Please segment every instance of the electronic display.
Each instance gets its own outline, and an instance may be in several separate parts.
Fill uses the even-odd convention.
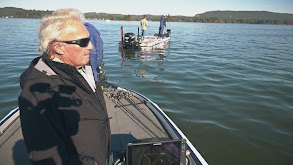
[[[128,144],[127,149],[127,164],[130,165],[180,165],[184,164],[185,165],[185,154],[186,150],[185,146],[186,144],[185,140],[171,140],[167,141],[150,142],[142,143],[132,143]]]

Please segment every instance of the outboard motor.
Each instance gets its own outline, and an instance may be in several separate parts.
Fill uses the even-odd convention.
[[[167,29],[167,37],[170,37],[171,35],[171,29]]]
[[[163,38],[168,37],[172,36],[171,35],[171,29],[167,29],[167,32],[163,34]]]
[[[135,48],[136,46],[135,38],[135,34],[133,33],[126,33],[124,36],[124,43],[123,47],[127,49],[130,48]]]

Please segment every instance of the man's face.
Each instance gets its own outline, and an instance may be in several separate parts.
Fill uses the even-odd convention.
[[[90,55],[90,51],[94,48],[90,41],[88,47],[81,47],[77,44],[73,44],[61,43],[63,48],[63,54],[57,57],[62,61],[67,64],[74,66],[77,68],[79,68],[85,65],[89,62]],[[83,23],[75,20],[67,20],[65,24],[65,30],[64,28],[65,33],[64,34],[63,32],[59,38],[60,41],[68,41],[77,40],[85,38],[89,38],[90,35]]]

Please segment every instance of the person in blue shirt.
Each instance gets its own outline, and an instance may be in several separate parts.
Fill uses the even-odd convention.
[[[90,61],[94,76],[95,80],[95,81],[99,81],[99,75],[103,58],[103,41],[101,37],[100,36],[100,31],[91,24],[89,23],[84,23],[87,29],[90,34],[90,40],[93,46],[93,50],[90,51]]]
[[[160,21],[159,34],[159,36],[162,37],[164,29],[165,26],[166,28],[166,20],[167,16],[163,16],[163,14]]]

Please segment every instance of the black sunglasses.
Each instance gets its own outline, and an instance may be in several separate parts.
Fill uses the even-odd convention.
[[[61,42],[69,44],[76,44],[80,46],[81,47],[87,47],[89,45],[90,39],[91,38],[85,38],[78,40],[64,41],[58,41],[56,42]]]

